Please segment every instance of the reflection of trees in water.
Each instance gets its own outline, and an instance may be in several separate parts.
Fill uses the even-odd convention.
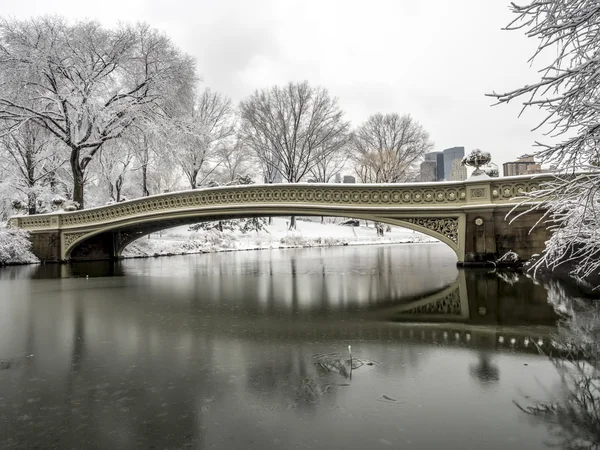
[[[559,330],[556,338],[559,355],[549,355],[561,378],[561,383],[564,393],[559,400],[551,402],[539,402],[529,405],[516,404],[520,409],[529,414],[545,420],[548,424],[552,433],[562,448],[573,450],[600,449],[600,303],[569,296],[561,285],[555,282],[548,285],[549,300],[563,316],[559,324]]]

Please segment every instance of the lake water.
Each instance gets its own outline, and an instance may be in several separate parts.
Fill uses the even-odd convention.
[[[279,449],[298,448],[349,449],[403,448],[426,449],[543,449],[553,442],[547,425],[517,408],[531,399],[551,400],[561,392],[559,376],[548,358],[537,351],[550,347],[556,319],[546,288],[521,274],[486,271],[458,271],[454,254],[443,243],[235,252],[83,264],[11,267],[0,270],[0,449]]]

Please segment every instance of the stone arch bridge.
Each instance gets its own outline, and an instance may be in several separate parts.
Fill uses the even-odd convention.
[[[513,208],[520,207],[523,194],[536,190],[545,179],[539,175],[437,183],[381,184],[282,184],[223,187],[167,193],[79,211],[12,217],[8,224],[30,231],[33,251],[42,261],[98,260],[118,258],[125,247],[133,241],[147,234],[171,227],[204,221],[246,217],[295,215],[349,217],[376,221],[406,227],[439,239],[455,251],[459,263],[482,262],[495,258],[510,250],[516,251],[524,260],[542,251],[549,235],[543,224],[533,228],[542,212],[532,212],[510,221],[505,218]]]

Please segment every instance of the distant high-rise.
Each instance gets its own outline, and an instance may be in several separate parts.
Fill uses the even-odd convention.
[[[420,182],[433,182],[437,181],[437,161],[433,160],[427,160],[427,159],[420,164]]]
[[[444,156],[442,152],[431,152],[424,155],[425,161],[435,161],[436,165],[436,177],[434,181],[440,181],[444,180],[444,174],[445,176],[444,167]]]
[[[356,183],[356,179],[354,176],[350,175],[345,175],[343,178],[343,183]]]
[[[466,168],[459,164],[464,156],[464,147],[452,147],[439,152],[431,152],[424,155],[424,160],[420,167],[420,177],[421,181],[440,181],[461,180],[466,179]],[[436,175],[431,175],[433,170]]]
[[[455,159],[460,162],[465,155],[465,147],[451,147],[453,148],[448,148],[443,151],[444,179],[449,181],[453,179],[452,174],[453,167],[457,167],[454,163]]]
[[[466,167],[462,164],[461,159],[454,159],[453,161],[450,179],[450,181],[461,181],[466,179],[467,177],[467,172]]]

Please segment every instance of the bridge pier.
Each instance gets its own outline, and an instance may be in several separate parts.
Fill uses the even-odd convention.
[[[545,247],[545,242],[549,239],[551,234],[542,222],[538,224],[544,213],[540,211],[530,211],[525,215],[518,217],[516,212],[507,217],[507,212],[502,210],[498,211],[493,209],[483,209],[466,212],[465,249],[464,261],[458,261],[458,266],[480,266],[493,262],[506,253],[510,251],[517,253],[522,261],[530,260],[533,255],[541,253]]]
[[[61,235],[60,231],[50,231],[48,232],[34,232],[30,233],[30,240],[32,244],[31,251],[36,256],[42,261],[47,262],[57,262],[61,261]]]
[[[480,264],[489,261],[495,261],[498,256],[498,252],[496,242],[495,223],[494,212],[490,210],[483,210],[470,212],[466,214],[465,246],[465,252],[464,261],[459,261],[459,264],[463,263]]]

